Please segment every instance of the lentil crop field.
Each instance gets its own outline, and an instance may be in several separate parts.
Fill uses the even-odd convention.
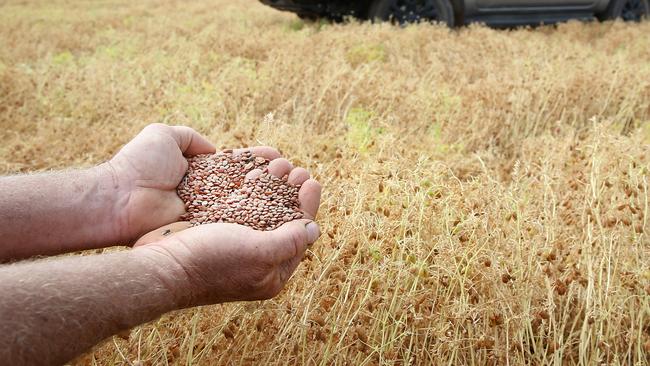
[[[596,23],[502,31],[476,26],[453,30],[427,24],[402,28],[386,25],[305,23],[253,1],[7,0],[0,3],[0,174],[89,166],[106,160],[150,121],[193,126],[223,148],[265,144],[278,147],[294,163],[307,167],[325,188],[318,220],[324,232],[283,292],[271,301],[217,305],[175,312],[105,341],[73,364],[203,365],[242,364],[374,365],[379,364],[467,365],[574,364],[647,365],[650,352],[650,24]]]

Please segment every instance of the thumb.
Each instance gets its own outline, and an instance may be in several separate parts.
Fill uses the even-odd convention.
[[[193,129],[185,126],[170,126],[173,132],[172,136],[174,137],[184,155],[191,156],[201,154],[214,153],[216,149],[213,144],[208,141],[208,140]]]
[[[268,233],[273,236],[269,244],[273,247],[271,249],[274,254],[274,259],[276,263],[280,263],[296,257],[301,257],[309,245],[315,242],[320,235],[320,230],[317,224],[310,220],[303,219],[295,220],[287,223]]]

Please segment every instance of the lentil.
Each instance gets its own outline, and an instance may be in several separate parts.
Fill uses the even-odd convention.
[[[272,230],[287,222],[304,217],[299,207],[298,192],[300,187],[289,184],[286,176],[279,178],[268,173],[268,160],[262,157],[253,156],[249,151],[236,155],[230,149],[214,154],[197,155],[188,159],[188,171],[177,188],[177,193],[185,204],[186,212],[180,219],[188,221],[194,226],[211,223],[235,223],[247,226],[257,230]],[[262,169],[262,174],[255,178],[245,179],[246,174],[255,169]]]

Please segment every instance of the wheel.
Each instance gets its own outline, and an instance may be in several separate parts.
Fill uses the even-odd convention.
[[[619,18],[625,21],[639,21],[650,16],[650,7],[649,0],[612,0],[604,13],[599,16],[600,20],[617,19]]]
[[[375,0],[369,10],[369,15],[370,19],[387,20],[400,24],[415,23],[423,21],[444,23],[450,27],[454,27],[454,14],[452,6],[449,0]]]

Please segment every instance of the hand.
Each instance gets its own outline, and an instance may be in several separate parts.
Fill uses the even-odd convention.
[[[310,179],[307,171],[301,168],[292,168],[290,163],[284,159],[275,159],[269,166],[269,172],[280,177],[289,173],[289,184],[302,184],[299,193],[299,200],[306,219],[296,220],[285,224],[273,231],[257,231],[247,227],[233,224],[212,224],[202,225],[178,232],[172,232],[160,241],[140,246],[135,250],[158,262],[161,268],[167,268],[170,280],[164,281],[170,283],[177,283],[177,278],[184,278],[182,288],[175,289],[180,306],[194,306],[231,301],[268,299],[276,295],[282,288],[302,259],[307,246],[315,241],[319,235],[318,225],[310,220],[316,216],[320,200],[321,186],[314,180]],[[187,224],[177,223],[178,228],[186,228]]]
[[[129,243],[148,231],[177,220],[184,212],[184,204],[176,193],[176,188],[186,172],[188,164],[185,157],[200,154],[215,153],[215,147],[203,137],[191,128],[182,126],[169,126],[161,124],[151,124],[146,127],[113,157],[108,164],[112,168],[118,188],[118,195],[115,221],[119,237]]]

